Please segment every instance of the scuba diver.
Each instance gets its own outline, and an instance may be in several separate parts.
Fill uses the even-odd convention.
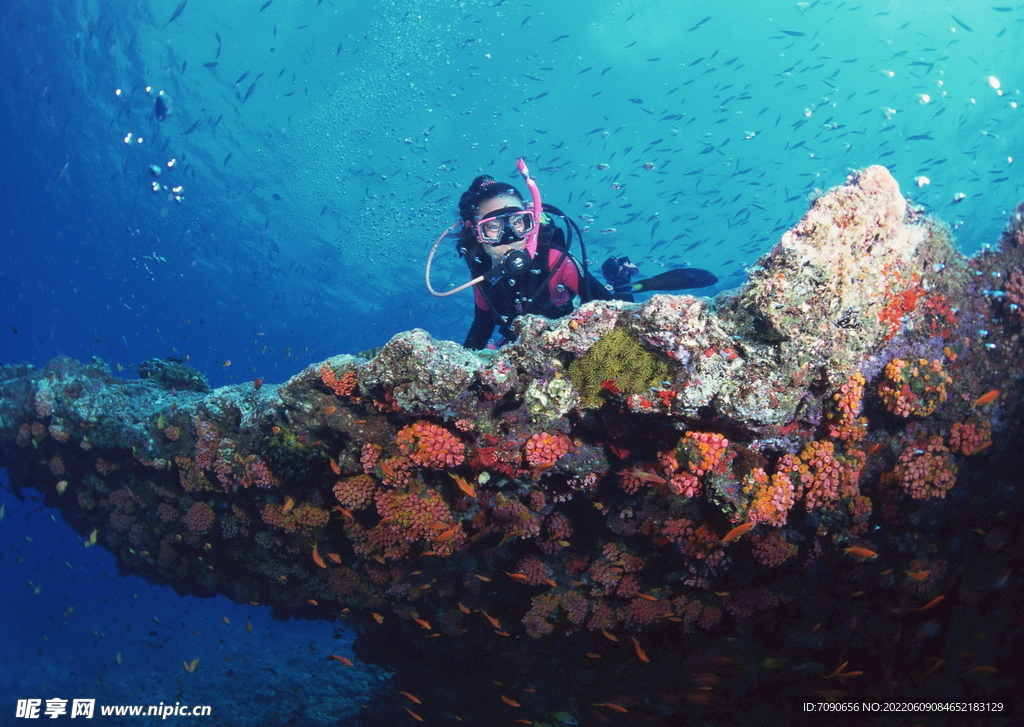
[[[459,204],[460,219],[438,236],[428,256],[425,275],[427,288],[434,296],[447,296],[473,286],[475,304],[473,322],[463,345],[466,349],[478,350],[486,346],[496,326],[504,339],[501,343],[516,338],[511,324],[520,315],[535,314],[555,319],[573,312],[576,295],[583,301],[620,299],[631,301],[633,292],[657,289],[666,290],[713,285],[718,279],[710,273],[693,269],[669,272],[702,273],[686,279],[690,284],[677,287],[644,287],[648,281],[631,282],[629,258],[611,259],[625,263],[625,270],[606,286],[600,284],[587,269],[584,242],[578,226],[555,206],[542,203],[537,185],[529,174],[524,160],[519,158],[517,165],[530,192],[530,205],[514,186],[497,181],[489,175],[478,176],[461,196]],[[449,291],[436,292],[430,284],[430,270],[433,257],[441,241],[456,230],[458,255],[465,257],[473,279]],[[583,262],[578,261],[569,251],[574,233],[580,237]],[[565,232],[553,221],[557,216],[565,225]]]

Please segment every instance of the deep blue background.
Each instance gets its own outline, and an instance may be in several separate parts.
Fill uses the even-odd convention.
[[[589,258],[627,253],[647,276],[681,263],[711,269],[729,289],[804,211],[813,192],[842,183],[849,170],[880,162],[890,168],[906,194],[954,226],[964,252],[995,242],[1011,208],[1021,197],[1024,6],[925,0],[910,2],[731,2],[725,11],[699,2],[592,0],[581,13],[577,2],[358,2],[298,0],[204,2],[191,0],[169,25],[178,0],[6,0],[0,14],[0,361],[42,363],[58,354],[102,358],[127,370],[152,357],[185,357],[216,385],[257,377],[276,382],[327,356],[369,348],[412,326],[461,341],[470,320],[470,293],[434,300],[423,290],[422,263],[435,236],[454,219],[457,196],[481,171],[515,182],[514,158],[525,156],[546,198],[589,227]],[[184,599],[131,578],[121,580],[109,555],[89,548],[42,509],[0,493],[7,515],[0,525],[0,622],[4,631],[0,692],[16,697],[138,695],[142,684],[155,703],[199,686],[179,663],[199,656],[214,698],[227,699],[225,658],[280,668],[293,706],[304,700],[295,690],[329,652],[348,654],[330,624],[275,624],[259,609]],[[461,283],[467,274],[447,245],[435,271],[435,287]],[[161,123],[152,112],[159,90],[171,99],[173,114]],[[273,719],[258,700],[246,703],[245,719]]]

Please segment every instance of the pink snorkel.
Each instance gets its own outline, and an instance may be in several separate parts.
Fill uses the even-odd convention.
[[[542,203],[540,193],[537,184],[531,177],[524,158],[517,159],[517,168],[524,180],[530,191],[532,200],[532,208],[535,220],[532,230],[527,234],[525,245],[525,249],[531,259],[535,257],[537,246],[537,239],[542,219],[543,213]]]
[[[517,167],[530,191],[535,222],[532,229],[526,234],[524,249],[531,260],[535,257],[537,248],[537,239],[542,219],[543,211],[540,193],[537,185],[530,175],[524,158],[518,158]],[[478,284],[486,279],[484,275],[479,276],[468,282],[444,292],[437,291],[432,287],[430,278],[433,259],[440,244],[445,237],[453,233],[466,223],[460,221],[453,224],[438,236],[428,254],[425,269],[425,280],[428,291],[433,295],[439,297],[445,297],[466,289]]]

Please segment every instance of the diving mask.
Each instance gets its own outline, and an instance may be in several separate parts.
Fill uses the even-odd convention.
[[[498,210],[476,223],[475,227],[478,240],[484,245],[493,246],[511,244],[523,241],[528,233],[533,230],[535,222],[533,211],[516,207],[506,207]]]

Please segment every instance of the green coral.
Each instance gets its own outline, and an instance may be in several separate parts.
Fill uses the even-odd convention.
[[[602,394],[605,382],[610,382],[618,392],[626,396],[644,393],[669,377],[668,361],[661,356],[643,347],[637,337],[622,327],[616,327],[602,337],[581,357],[572,362],[568,369],[568,377],[579,392],[583,407],[598,407],[603,403]]]

